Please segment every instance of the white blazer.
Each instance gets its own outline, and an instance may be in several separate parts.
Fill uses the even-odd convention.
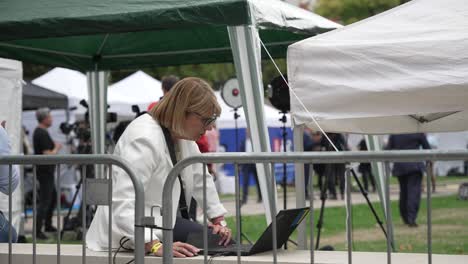
[[[152,206],[162,206],[162,196],[164,183],[170,171],[173,167],[161,127],[149,114],[144,114],[130,123],[120,138],[116,146],[114,154],[126,160],[135,174],[141,180],[145,193],[145,216],[150,216]],[[112,211],[112,249],[119,248],[119,242],[122,237],[126,237],[131,240],[124,245],[132,248],[134,244],[134,207],[135,199],[133,185],[127,174],[120,168],[113,166],[112,171],[113,184]],[[108,250],[108,206],[99,206],[86,236],[87,247],[93,250]],[[192,196],[202,205],[203,169],[202,164],[196,164],[187,167],[182,171],[181,176],[184,187],[186,199],[189,207]],[[220,202],[213,180],[212,176],[207,173],[207,213],[209,219],[223,215],[227,212]],[[177,144],[180,151],[178,158],[180,160],[200,153],[198,147],[194,141],[178,140]],[[173,205],[173,227],[175,222],[180,194],[180,184],[176,179],[172,195]],[[156,225],[162,226],[161,210],[157,209],[153,211]],[[153,229],[153,239],[162,239],[162,230]],[[148,227],[145,231],[145,242],[149,242],[151,232]]]

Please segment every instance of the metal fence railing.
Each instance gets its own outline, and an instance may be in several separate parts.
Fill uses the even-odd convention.
[[[212,153],[195,156],[179,161],[169,174],[164,186],[163,193],[163,244],[168,245],[173,244],[172,221],[172,195],[174,184],[179,174],[185,167],[198,163],[206,164],[213,163],[234,163],[236,168],[235,173],[236,221],[238,228],[240,222],[239,215],[240,207],[238,182],[239,184],[239,175],[238,164],[262,163],[269,167],[272,173],[269,175],[274,175],[274,163],[298,163],[309,164],[318,163],[322,164],[333,163],[368,162],[384,162],[387,171],[385,185],[386,190],[384,198],[387,212],[386,216],[387,230],[390,230],[390,198],[389,194],[390,162],[438,161],[459,160],[468,160],[468,151],[419,151],[414,151],[346,152],[317,152],[263,153]],[[270,209],[272,216],[272,227],[273,231],[272,248],[273,263],[277,263],[276,236],[276,201],[274,197],[274,180],[270,179],[267,183],[269,190]],[[432,231],[431,208],[431,194],[430,190],[427,194],[427,219],[428,263],[432,264]],[[206,197],[206,177],[203,177],[203,202],[204,220],[204,259],[206,264],[208,260],[207,251],[207,218]],[[310,262],[314,264],[314,236],[313,229],[314,224],[313,205],[313,196],[311,191],[310,196]],[[349,217],[347,223],[347,237],[348,263],[352,263],[352,242],[351,238],[352,228]],[[163,264],[173,264],[172,247],[164,246]],[[351,192],[350,184],[347,184],[346,193],[347,197],[346,201],[347,215],[351,215],[351,200],[349,199]],[[387,263],[391,264],[391,241],[387,238]],[[237,243],[240,243],[240,231],[237,227]],[[237,251],[237,262],[241,263],[240,251]],[[430,186],[431,175],[427,175],[427,186]],[[346,175],[346,183],[350,180],[349,169]],[[204,166],[204,174],[206,174],[206,166]]]
[[[135,250],[134,255],[136,264],[144,264],[144,229],[143,225],[144,211],[144,190],[141,183],[130,168],[129,164],[119,157],[112,155],[33,155],[29,156],[15,155],[6,155],[0,156],[0,165],[5,165],[9,166],[9,177],[10,187],[8,219],[12,220],[12,198],[11,191],[12,165],[33,165],[33,241],[32,245],[33,251],[31,263],[35,264],[37,260],[36,251],[36,224],[37,210],[36,199],[37,195],[36,184],[36,169],[37,165],[57,165],[57,175],[60,175],[61,165],[65,164],[84,165],[101,165],[106,166],[107,172],[103,179],[92,179],[86,177],[86,166],[82,166],[82,183],[83,187],[82,192],[83,196],[82,213],[83,232],[82,241],[82,263],[86,263],[86,204],[99,205],[107,205],[109,208],[109,236],[108,263],[112,263],[112,216],[112,166],[117,166],[124,170],[130,177],[135,191]],[[61,264],[61,254],[60,213],[58,211],[57,216],[57,263]],[[10,224],[8,251],[8,263],[12,264],[11,221]],[[57,210],[61,208],[60,192],[57,190]],[[60,190],[61,184],[61,177],[57,177],[56,187]]]

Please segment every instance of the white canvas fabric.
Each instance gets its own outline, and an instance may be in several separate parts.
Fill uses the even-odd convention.
[[[138,105],[141,111],[145,111],[150,103],[157,101],[162,95],[161,82],[141,71],[137,71],[129,76],[114,84],[109,86],[108,91],[108,97],[107,101],[109,105],[108,112],[116,112],[120,120],[132,119],[136,115],[132,111],[131,105]],[[71,112],[71,123],[80,118],[87,110],[79,104],[80,100],[84,99],[88,101],[88,87],[86,75],[78,71],[57,67],[33,80],[32,83],[66,95],[69,100],[69,107],[76,107],[77,109]]]
[[[148,106],[153,102],[158,101],[163,95],[160,81],[154,78],[142,71],[138,71],[108,87],[108,97],[107,101],[110,106],[109,111],[112,112],[116,112],[122,115],[134,115],[131,108],[131,105],[138,105],[141,111],[146,111]]]
[[[454,0],[415,0],[386,12],[354,24],[291,45],[288,49],[288,75],[291,87],[322,127],[327,131],[366,133],[372,134],[383,133],[434,132],[467,130],[468,66],[468,6],[464,1]],[[292,116],[297,124],[306,124],[314,127],[312,120],[295,97],[291,96]]]
[[[22,77],[23,73],[22,64],[20,61],[5,59],[0,58],[0,122],[4,120],[6,121],[6,129],[11,145],[11,154],[16,155],[20,154],[22,146],[21,141],[21,116],[20,116],[22,104]],[[11,222],[17,231],[19,231],[21,226],[21,214],[23,209],[22,202],[23,194],[21,188],[16,188],[12,195],[12,217]],[[8,195],[1,193],[0,192],[0,209],[8,219],[9,201]],[[19,187],[21,185],[22,178],[20,179]]]

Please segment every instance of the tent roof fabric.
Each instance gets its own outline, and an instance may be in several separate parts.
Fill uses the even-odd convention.
[[[31,82],[27,82],[23,87],[23,103],[22,110],[33,110],[37,109],[41,107],[47,107],[51,109],[67,109],[68,105],[68,99],[66,95],[52,91],[40,86],[31,83]]]
[[[40,76],[32,81],[32,83],[46,88],[53,91],[64,94],[69,97],[77,100],[78,101],[83,99],[88,100],[87,80],[86,75],[80,72],[68,69],[56,67],[50,71]]]
[[[116,69],[187,64],[230,62],[232,57],[226,26],[247,25],[256,25],[260,30],[260,35],[274,57],[284,57],[287,45],[310,36],[339,27],[338,24],[307,11],[276,0],[199,0],[195,1],[179,0],[142,0],[137,2],[130,0],[85,0],[77,2],[73,0],[51,0],[39,1],[17,0],[5,0],[0,3],[0,56],[36,63],[65,67],[84,71],[98,69]]]
[[[468,6],[463,1],[415,0],[378,15],[343,28],[301,41],[290,46],[288,50],[288,74],[290,86],[322,127],[326,131],[348,132],[378,134],[383,133],[444,132],[468,129],[467,117],[468,79]],[[316,127],[309,115],[295,97],[291,95],[291,112],[296,124],[306,124]]]
[[[161,86],[161,82],[149,75],[142,71],[138,71],[109,86],[108,91],[108,102],[111,103],[122,102],[120,103],[130,102],[133,104],[148,104],[152,102],[158,101],[163,95]]]

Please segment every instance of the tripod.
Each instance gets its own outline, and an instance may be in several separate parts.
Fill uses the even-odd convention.
[[[282,179],[283,199],[283,208],[287,210],[287,164],[283,162],[283,175]],[[283,110],[279,113],[283,115],[282,116],[279,120],[283,123],[282,130],[283,153],[286,153],[287,149],[286,143],[287,139],[287,133],[286,126],[287,118],[286,114],[287,112]],[[287,249],[287,243],[286,242],[283,249]]]
[[[329,177],[332,177],[331,170],[330,166],[326,166],[325,173],[324,171],[325,183],[321,182],[321,195],[320,193],[321,205],[319,219],[317,223],[317,229],[318,229],[316,242],[315,249],[318,250],[320,241],[321,230],[323,225],[323,219],[325,204],[327,197],[327,187],[330,181]],[[368,191],[365,190],[362,185],[353,168],[351,168],[350,171],[358,185],[359,189],[361,193],[364,197],[376,220],[384,234],[387,240],[388,238],[387,233],[383,225],[383,223],[380,219],[368,197]],[[391,240],[391,245],[394,252],[395,250],[394,243]],[[326,164],[329,165],[331,164]]]
[[[238,124],[237,120],[240,116],[237,112],[238,108],[234,108],[234,112],[235,128],[235,140],[236,152],[239,152],[239,139],[238,141],[239,135],[238,128]],[[249,238],[242,232],[242,219],[239,224],[239,228],[241,236],[240,239],[241,240],[240,243],[242,243],[242,238],[244,238],[251,244],[253,244]],[[241,219],[241,210],[239,210],[239,219]],[[239,182],[236,182],[236,185],[239,185],[240,180]],[[237,176],[240,177],[240,175]]]
[[[86,221],[82,224],[82,209],[83,203],[81,203],[78,213],[77,217],[70,218],[72,210],[77,198],[83,182],[84,175],[81,175],[80,179],[76,186],[75,185],[76,190],[67,213],[63,220],[63,227],[60,233],[60,237],[63,238],[64,232],[68,230],[74,230],[77,234],[76,239],[81,241],[82,237],[82,230],[78,227],[84,227],[85,223],[87,227],[88,227],[93,217],[93,211],[89,205],[86,206]],[[90,167],[89,168],[84,169],[90,171],[91,176],[86,176],[91,178],[94,177],[93,174],[92,165],[85,165]]]

